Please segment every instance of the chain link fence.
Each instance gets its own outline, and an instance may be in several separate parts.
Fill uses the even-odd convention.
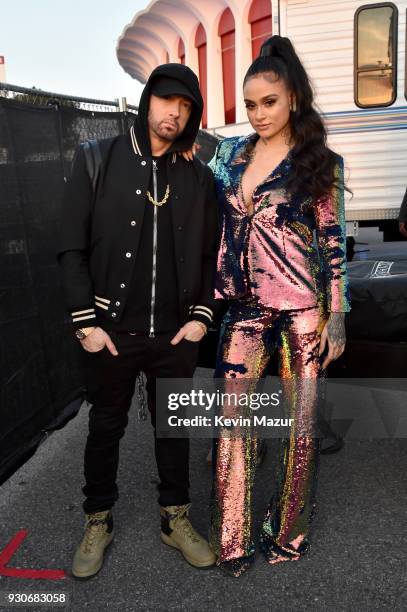
[[[51,106],[55,105],[63,106],[96,112],[116,112],[120,110],[125,110],[133,113],[137,113],[137,106],[131,105],[127,105],[125,99],[110,101],[71,96],[63,94],[58,94],[34,88],[28,88],[0,82],[0,97],[35,105],[44,106]]]

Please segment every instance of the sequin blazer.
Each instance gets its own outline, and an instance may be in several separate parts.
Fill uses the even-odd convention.
[[[214,157],[209,164],[214,174],[221,217],[221,238],[217,261],[215,295],[216,299],[235,299],[251,294],[256,296],[262,305],[280,310],[303,309],[324,303],[328,311],[350,311],[350,301],[346,267],[346,240],[343,187],[334,187],[328,195],[315,201],[308,197],[299,195],[295,197],[290,196],[285,189],[286,180],[292,169],[290,153],[253,192],[253,216],[248,215],[242,196],[241,179],[248,162],[246,151],[248,145],[255,142],[257,135],[253,134],[249,136],[226,138],[218,145]],[[338,155],[335,175],[340,186],[343,182],[343,158]]]

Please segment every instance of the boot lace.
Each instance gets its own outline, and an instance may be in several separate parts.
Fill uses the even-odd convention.
[[[187,505],[181,509],[177,515],[176,519],[176,523],[182,530],[185,535],[193,542],[197,543],[200,541],[198,536],[191,524],[188,518],[189,505]]]
[[[85,536],[84,538],[83,549],[85,553],[89,553],[93,546],[98,535],[103,533],[105,531],[106,523],[106,517],[96,517],[88,520],[86,527]]]

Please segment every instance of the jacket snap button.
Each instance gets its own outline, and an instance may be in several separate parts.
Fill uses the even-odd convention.
[[[125,288],[125,284],[123,283],[121,283],[120,286],[120,288],[123,288],[121,289]]]
[[[139,189],[137,189],[136,192],[137,195],[140,195],[141,194],[141,190]]]
[[[127,252],[126,255],[127,258],[130,258],[131,257],[131,253],[129,252]]]
[[[120,301],[116,301],[115,304],[116,306],[120,306]]]
[[[143,160],[141,163],[142,166],[145,166],[146,165],[146,161]]]
[[[184,257],[180,257],[180,262],[183,263],[184,261]]]
[[[181,229],[183,229],[181,225],[179,227],[178,225],[178,230],[181,231],[183,230]]]
[[[186,294],[187,293],[187,289],[183,289],[183,293]]]
[[[134,220],[131,221],[131,226],[135,226],[136,225],[136,221]]]
[[[113,311],[111,316],[114,318],[117,316],[115,312],[114,313]]]

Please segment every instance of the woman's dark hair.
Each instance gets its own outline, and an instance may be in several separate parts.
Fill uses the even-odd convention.
[[[291,154],[294,171],[287,184],[287,189],[292,193],[305,193],[314,198],[320,198],[327,194],[332,186],[336,185],[336,179],[334,173],[336,158],[335,154],[326,146],[326,129],[320,116],[313,106],[314,96],[308,76],[292,44],[288,38],[275,35],[264,42],[261,48],[260,56],[255,59],[245,75],[243,87],[250,78],[260,75],[269,80],[283,79],[295,98],[296,110],[290,113],[290,125],[294,144]]]

